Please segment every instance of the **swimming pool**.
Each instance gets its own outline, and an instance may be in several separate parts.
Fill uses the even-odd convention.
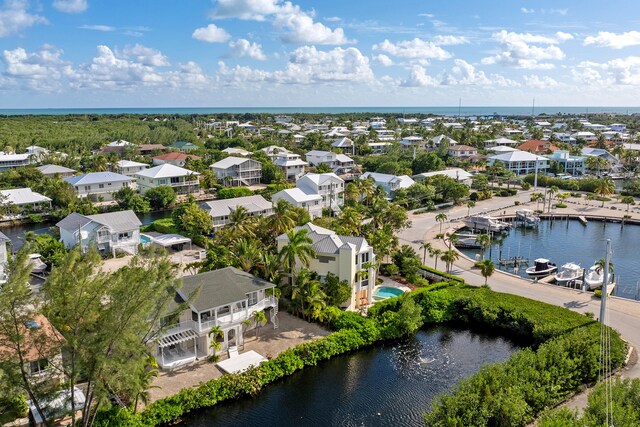
[[[377,288],[374,292],[373,298],[376,300],[384,300],[384,299],[397,297],[405,293],[400,289],[392,287],[383,286]]]
[[[152,240],[150,236],[144,234],[140,234],[140,243],[144,245],[147,244],[151,243]]]

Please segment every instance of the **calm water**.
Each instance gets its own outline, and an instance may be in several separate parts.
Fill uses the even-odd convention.
[[[300,113],[313,114],[368,113],[383,113],[430,114],[455,116],[459,114],[463,116],[512,115],[531,115],[532,111],[531,106],[499,106],[461,107],[456,106],[434,107],[382,106],[346,107],[270,107],[179,107],[163,108],[159,107],[143,108],[67,108],[15,109],[0,109],[0,115],[56,115],[79,114],[220,114],[224,113],[235,114],[257,114],[261,113],[274,114]],[[559,106],[535,107],[534,114],[570,114],[603,113],[629,114],[640,113],[640,107],[618,107],[586,106],[561,107]]]
[[[0,232],[1,232],[11,239],[12,251],[18,251],[23,246],[25,233],[31,231],[37,234],[43,234],[52,232],[51,228],[59,221],[43,221],[45,222],[18,225],[0,228]],[[152,212],[144,214],[139,214],[138,216],[143,225],[147,225],[156,220],[171,216],[171,211],[161,211],[157,212]]]
[[[421,331],[415,337],[396,344],[363,350],[330,360],[297,373],[264,389],[258,396],[234,401],[189,416],[180,425],[188,427],[226,426],[423,426],[422,414],[427,411],[436,395],[450,390],[459,380],[477,372],[482,365],[505,360],[519,347],[503,338],[447,327],[438,327]],[[420,358],[426,360],[432,363],[421,363]]]
[[[514,228],[502,239],[494,241],[491,250],[491,257],[497,265],[499,258],[508,258],[519,256],[529,259],[531,266],[535,258],[548,258],[559,266],[568,262],[574,262],[587,269],[597,260],[605,257],[606,239],[612,239],[612,259],[617,285],[614,291],[614,295],[638,300],[636,286],[640,278],[640,264],[637,260],[638,243],[640,242],[640,226],[628,225],[590,221],[586,226],[575,220],[543,220],[537,228]],[[480,251],[464,249],[464,253],[473,259]],[[525,267],[521,267],[517,272],[521,277],[528,277],[525,272]],[[513,273],[513,267],[499,267]],[[488,256],[487,249],[484,257]]]

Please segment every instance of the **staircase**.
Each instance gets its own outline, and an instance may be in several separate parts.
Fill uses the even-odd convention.
[[[278,308],[277,299],[276,302],[273,307],[271,314],[270,319],[274,326],[274,329],[278,329],[278,317],[277,319]]]

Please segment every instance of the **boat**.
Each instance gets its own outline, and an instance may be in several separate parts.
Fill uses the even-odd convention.
[[[602,267],[599,265],[593,265],[588,271],[585,276],[584,281],[587,286],[589,290],[601,289],[603,284],[604,278],[604,273]],[[613,275],[611,272],[608,276],[608,283],[607,290],[613,283]]]
[[[540,223],[540,219],[533,210],[525,209],[521,209],[516,211],[516,220],[523,223],[528,226],[535,226]]]
[[[532,278],[536,279],[546,277],[552,274],[557,270],[557,266],[549,260],[544,258],[539,258],[534,260],[534,265],[526,269],[526,273]]]
[[[465,234],[459,233],[461,234],[456,234],[457,242],[455,243],[456,247],[470,249],[477,249],[481,248],[481,244],[477,240],[478,235],[472,234]]]
[[[571,283],[582,278],[583,270],[581,266],[574,263],[570,262],[566,263],[560,267],[555,275],[556,284],[562,286],[566,286]]]
[[[478,214],[463,219],[464,224],[468,227],[474,230],[486,231],[491,232],[501,232],[509,230],[510,224],[488,215],[482,214]]]
[[[29,254],[29,258],[28,263],[32,266],[31,274],[37,277],[41,277],[45,276],[48,268],[46,264],[42,259],[42,255],[37,253]]]

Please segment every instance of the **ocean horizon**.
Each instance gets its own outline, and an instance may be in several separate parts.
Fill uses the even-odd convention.
[[[572,115],[604,113],[617,114],[640,114],[640,107],[582,106],[567,107],[549,106],[541,106],[533,108],[529,106],[485,106],[461,107],[455,106],[433,107],[400,106],[384,107],[365,106],[367,107],[149,107],[137,108],[133,107],[119,108],[36,108],[14,109],[0,109],[0,115],[6,116],[25,115],[82,115],[86,114],[109,115],[132,114],[140,115],[153,114],[164,115],[169,114],[184,115],[200,114],[204,115],[221,114],[331,114],[357,113],[386,114],[392,113],[403,114],[430,114],[442,116],[460,116],[464,117],[475,116],[527,116],[544,114],[551,115],[568,114]]]

